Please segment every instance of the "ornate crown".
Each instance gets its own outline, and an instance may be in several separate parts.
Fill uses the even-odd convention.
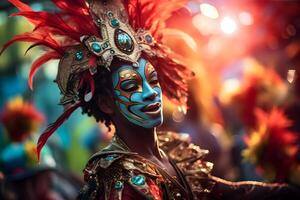
[[[81,45],[77,45],[72,47],[67,50],[67,54],[60,61],[58,73],[56,81],[63,95],[60,103],[64,105],[78,100],[78,93],[79,79],[73,75],[87,70],[88,69],[93,76],[97,71],[97,66],[102,66],[109,70],[112,60],[116,57],[122,60],[133,63],[133,66],[138,67],[138,60],[142,51],[150,55],[153,54],[151,47],[155,42],[150,32],[140,28],[135,32],[129,24],[127,13],[123,5],[120,0],[112,0],[108,2],[93,0],[90,4],[90,11],[94,21],[99,30],[100,35],[84,35],[80,37]],[[87,93],[86,101],[91,99],[91,94]],[[89,62],[93,55],[96,62]]]

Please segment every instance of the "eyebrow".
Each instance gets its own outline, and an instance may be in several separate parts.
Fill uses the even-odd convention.
[[[145,71],[155,71],[155,69],[151,64],[147,63],[145,66]]]
[[[137,75],[137,73],[135,71],[131,70],[123,70],[125,71],[120,71],[119,74],[121,78],[130,78],[138,76]]]
[[[153,76],[154,73],[156,77],[157,75],[157,74],[156,70],[153,70],[149,75],[149,76]]]

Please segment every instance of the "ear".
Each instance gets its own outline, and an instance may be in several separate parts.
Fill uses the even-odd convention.
[[[106,96],[104,96],[98,97],[98,106],[101,111],[107,114],[113,114],[114,112],[114,107],[113,105],[114,101],[112,97],[108,95]]]

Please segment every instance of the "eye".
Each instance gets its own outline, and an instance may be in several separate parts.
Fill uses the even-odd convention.
[[[156,71],[153,71],[150,76],[150,78],[149,83],[154,85],[157,84],[158,84],[158,80],[157,73]]]
[[[136,80],[126,80],[122,82],[120,88],[121,86],[121,89],[127,92],[131,92],[136,90],[138,89],[138,85]]]

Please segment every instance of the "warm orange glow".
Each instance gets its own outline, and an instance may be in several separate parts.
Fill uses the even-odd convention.
[[[194,16],[192,20],[193,25],[204,35],[208,35],[216,33],[218,28],[218,24],[217,21],[210,18],[206,17],[201,14],[198,14]]]
[[[173,121],[177,122],[178,123],[182,122],[184,120],[184,116],[183,112],[178,111],[180,110],[175,110],[174,112],[173,110],[172,117]]]
[[[239,15],[239,19],[240,23],[246,26],[253,24],[253,18],[251,14],[245,11],[243,13],[242,11]]]
[[[179,44],[180,42],[184,44],[183,45],[187,46],[189,49],[195,52],[197,51],[197,44],[193,37],[192,37],[188,34],[182,31],[177,29],[168,28],[164,31],[163,36],[164,34],[164,41],[168,40],[170,43],[174,42],[176,43],[175,46]],[[172,45],[171,43],[170,45]]]

